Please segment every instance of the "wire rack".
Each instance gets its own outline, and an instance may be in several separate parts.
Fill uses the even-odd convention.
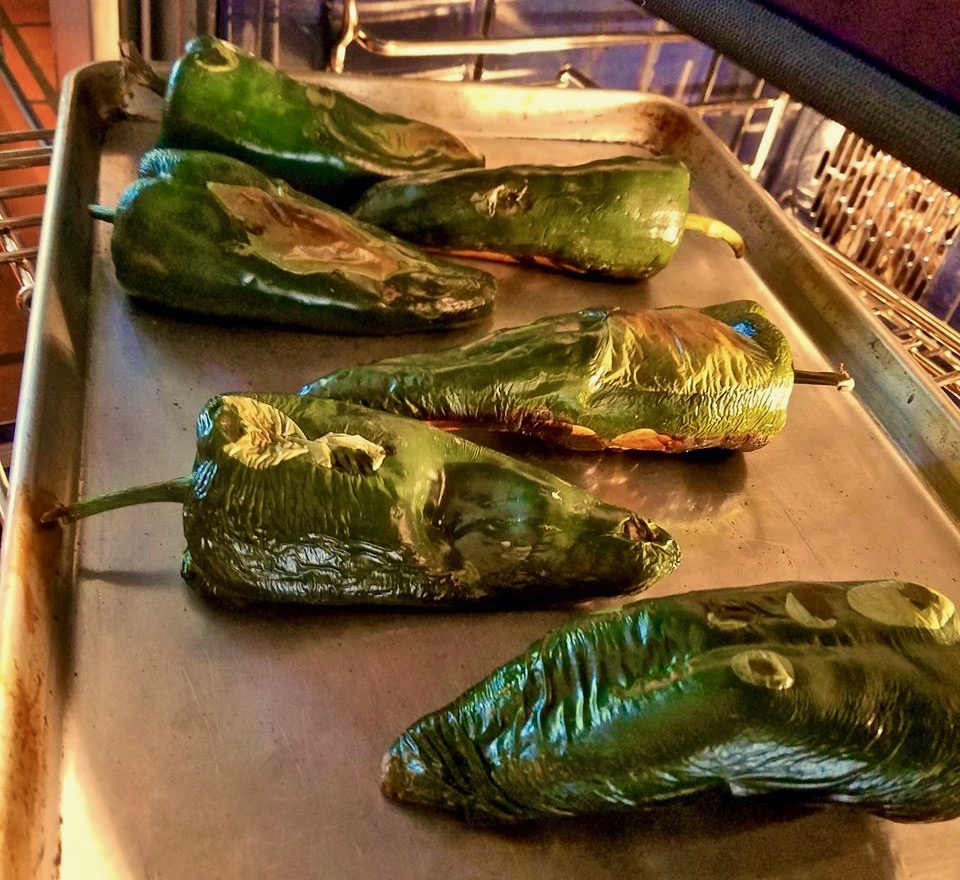
[[[42,213],[36,209],[37,199],[45,194],[46,182],[24,181],[23,170],[49,166],[54,130],[44,126],[37,112],[40,104],[55,113],[58,100],[57,92],[31,51],[30,42],[21,31],[28,26],[49,27],[48,22],[14,21],[5,8],[0,7],[0,81],[23,121],[25,129],[0,132],[0,264],[12,273],[17,286],[16,305],[28,309],[34,286],[36,246],[24,242],[35,240],[34,232],[42,223]],[[15,422],[10,419],[0,421],[0,522],[5,519],[6,499],[6,469],[10,463]],[[22,361],[22,351],[3,352],[0,362],[3,367],[14,366]],[[7,57],[10,50],[16,58]],[[28,93],[39,96],[31,98]]]

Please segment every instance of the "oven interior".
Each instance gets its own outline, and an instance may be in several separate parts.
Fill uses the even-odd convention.
[[[323,70],[391,76],[541,85],[546,88],[628,89],[668,96],[694,109],[856,290],[884,327],[895,336],[950,399],[960,405],[960,249],[956,245],[960,197],[721,54],[628,0],[598,0],[587,7],[572,0],[198,0],[163,3],[142,0],[119,4],[119,34],[133,41],[148,60],[169,64],[194,33],[215,33],[291,71]],[[27,308],[32,285],[36,247],[25,246],[19,232],[40,222],[37,209],[18,213],[16,198],[27,191],[0,181],[1,259],[15,275],[18,302]],[[49,162],[50,133],[27,102],[27,130],[1,136],[0,172]],[[28,89],[14,76],[6,76],[7,86],[22,97]],[[28,194],[42,193],[43,184],[33,184]],[[15,22],[7,39],[17,39]],[[38,66],[26,64],[27,76]]]

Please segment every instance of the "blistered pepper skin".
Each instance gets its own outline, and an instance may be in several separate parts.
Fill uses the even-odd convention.
[[[119,283],[133,296],[187,313],[351,334],[389,334],[451,328],[480,320],[492,311],[495,283],[491,275],[426,253],[263,175],[252,167],[230,157],[202,151],[152,150],[141,160],[140,178],[123,194],[114,213],[111,252]]]
[[[630,511],[606,503],[553,475],[418,422],[345,404],[291,395],[227,394],[210,400],[197,419],[197,456],[191,476],[86,499],[52,513],[50,519],[76,519],[148,501],[181,502],[186,545],[181,574],[200,594],[229,603],[280,603],[314,605],[403,605],[424,607],[556,605],[591,597],[637,592],[672,571],[679,561],[679,548],[664,529]]]
[[[251,468],[223,451],[252,429],[237,416],[237,397],[213,400],[198,422],[198,456],[194,473],[203,474],[183,509],[187,546],[183,574],[203,592],[226,599],[317,604],[386,604],[439,606],[501,601],[515,604],[565,602],[591,595],[639,591],[674,568],[679,557],[676,545],[663,529],[625,510],[608,505],[544,472],[422,424],[340,403],[292,396],[256,396],[251,399],[278,409],[309,438],[332,433],[360,436],[388,451],[377,472],[365,475],[317,466],[306,454],[265,469]]]
[[[638,601],[619,610],[579,619],[546,636],[446,707],[418,721],[393,744],[383,762],[385,792],[401,800],[454,810],[481,821],[506,822],[646,808],[711,790],[743,797],[781,792],[810,803],[836,801],[900,821],[935,821],[960,816],[960,622],[950,599],[920,585],[896,581],[834,583],[789,582]]]
[[[300,393],[351,401],[365,406],[438,422],[469,423],[532,435],[561,446],[585,450],[613,448],[674,452],[710,447],[749,450],[762,447],[784,427],[793,383],[792,356],[786,339],[755,302],[739,301],[701,309],[679,307],[631,312],[601,309],[548,317],[522,326],[499,331],[470,344],[433,353],[407,355],[334,372],[305,386]]]
[[[507,258],[582,274],[624,279],[644,279],[663,269],[673,257],[688,225],[689,173],[682,163],[669,157],[652,159],[626,156],[569,167],[526,165],[418,175],[379,183],[368,191],[352,211],[356,217],[387,229],[405,239],[430,247],[490,258]],[[712,229],[722,228],[739,252],[743,242],[733,231],[713,220]]]
[[[435,126],[389,113],[380,113],[334,89],[300,83],[263,60],[224,41],[207,35],[192,39],[171,72],[166,91],[159,146],[222,152],[253,165],[270,176],[285,179],[295,188],[342,207],[350,205],[369,185],[384,178],[417,172],[483,166],[483,158],[455,136]]]

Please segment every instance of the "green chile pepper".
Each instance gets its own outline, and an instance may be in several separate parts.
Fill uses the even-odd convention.
[[[688,213],[689,172],[681,162],[671,158],[650,159],[627,156],[568,167],[522,165],[490,169],[423,174],[382,182],[371,188],[353,209],[355,217],[382,227],[410,241],[471,256],[525,261],[573,272],[613,278],[643,279],[659,271],[671,260],[686,229],[696,229],[727,241],[739,257],[745,249],[740,235],[720,221]]]
[[[114,222],[111,250],[118,280],[131,295],[187,312],[280,324],[341,333],[396,333],[449,328],[478,320],[491,312],[496,281],[488,273],[432,256],[348,215],[300,193],[233,158],[203,151],[154,150],[145,155],[140,166],[141,178],[127,189],[114,212],[94,207],[95,216]]]
[[[235,603],[255,602],[445,606],[487,602],[551,604],[638,591],[673,570],[679,560],[678,546],[662,528],[626,510],[605,503],[550,474],[418,422],[341,403],[296,396],[232,394],[212,399],[197,419],[198,451],[191,476],[84,500],[45,515],[45,521],[72,520],[124,506],[154,501],[182,503],[186,545],[182,576],[202,594]]]
[[[301,393],[343,400],[436,422],[471,423],[529,434],[572,449],[616,448],[676,452],[708,447],[750,450],[763,446],[783,428],[792,387],[796,381],[851,385],[847,374],[794,372],[790,348],[784,336],[754,301],[738,301],[702,309],[678,307],[638,311],[595,309],[544,318],[519,327],[499,331],[464,346],[434,353],[405,355],[331,373],[302,388]]]
[[[838,801],[902,821],[941,820],[960,816],[960,620],[950,599],[920,585],[895,581],[837,583],[781,583],[749,588],[714,590],[636,602],[617,611],[581,618],[551,633],[444,708],[414,723],[391,747],[383,763],[385,793],[399,799],[464,812],[468,817],[503,822],[649,807],[710,790],[741,796],[785,792],[809,802]]]
[[[166,89],[159,146],[219,151],[254,165],[270,176],[283,178],[295,188],[337,205],[349,205],[369,186],[380,179],[417,172],[483,166],[483,158],[450,133],[435,126],[389,113],[381,113],[332,89],[300,83],[263,60],[221,40],[202,35],[188,42],[184,54],[174,65]]]

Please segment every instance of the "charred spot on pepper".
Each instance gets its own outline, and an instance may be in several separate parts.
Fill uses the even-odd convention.
[[[917,611],[925,611],[931,608],[936,607],[942,602],[943,597],[931,590],[921,585],[913,583],[907,583],[899,588],[900,594],[906,598]]]
[[[722,630],[733,630],[747,628],[757,617],[757,609],[736,601],[726,601],[711,604],[706,614],[707,621],[710,625]]]
[[[794,620],[804,626],[819,629],[828,629],[837,625],[837,619],[831,603],[827,599],[819,590],[813,587],[798,587],[788,593],[785,600],[785,611]]]
[[[775,690],[787,690],[795,684],[795,675],[793,664],[786,656],[768,649],[750,649],[736,654],[731,661],[731,667],[737,677],[749,684]]]
[[[187,312],[352,333],[406,332],[463,325],[482,318],[491,309],[495,282],[487,273],[426,254],[266,176],[232,157],[205,152],[165,149],[144,157],[141,166],[149,176],[127,188],[115,211],[111,250],[118,279],[129,294]]]
[[[307,205],[279,195],[272,195],[256,188],[209,182],[208,188],[232,216],[239,220],[252,238],[249,252],[285,270],[300,273],[308,273],[328,270],[335,266],[382,281],[401,269],[401,259],[387,243],[380,243],[379,252],[374,253],[371,240],[351,224],[340,222],[333,212],[323,213]]]
[[[918,585],[893,581],[883,581],[862,584],[851,589],[847,594],[847,601],[854,611],[873,621],[891,626],[910,627],[934,630],[942,629],[954,616],[955,606],[949,598],[934,590]]]
[[[498,216],[511,217],[529,209],[529,204],[525,199],[529,186],[506,182],[497,185],[485,192],[474,192],[469,199],[479,212],[491,218]]]

